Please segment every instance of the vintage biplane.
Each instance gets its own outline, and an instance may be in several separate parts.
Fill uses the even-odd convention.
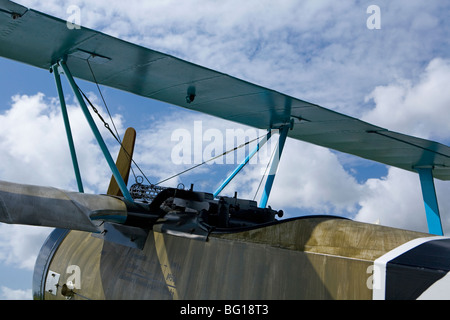
[[[0,181],[0,220],[5,223],[55,227],[37,257],[33,281],[33,296],[37,299],[385,299],[450,298],[450,238],[444,238],[433,179],[450,180],[450,147],[438,143],[394,132],[257,85],[85,28],[68,28],[67,22],[9,1],[0,0],[0,56],[51,71],[56,83],[78,186],[77,192]],[[279,141],[276,149],[280,157],[287,137],[296,139],[418,173],[423,193],[429,233],[422,233],[353,221],[345,218],[316,215],[285,219],[276,219],[282,214],[266,205],[275,176],[277,161],[272,162],[272,169],[266,179],[263,195],[259,202],[220,195],[221,190],[270,137]],[[201,192],[192,189],[163,187],[138,183],[128,188],[127,183],[136,132],[128,128],[116,163],[112,159],[87,106],[87,98],[83,96],[74,78],[81,79],[268,131],[256,147],[215,192]],[[111,185],[105,195],[84,194],[61,83],[60,74],[65,75],[112,171]]]

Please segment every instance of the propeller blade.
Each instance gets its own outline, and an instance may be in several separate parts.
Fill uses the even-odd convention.
[[[136,133],[135,129],[130,127],[126,131],[122,143],[122,145],[117,158],[116,165],[126,185],[127,184],[131,165],[134,148]],[[123,196],[115,179],[112,175],[110,182],[107,193],[108,195],[119,196]]]
[[[0,222],[11,224],[19,224],[51,227],[92,232],[99,232],[99,225],[104,221],[124,223],[127,217],[127,208],[125,203],[120,199],[104,195],[97,195],[66,191],[50,187],[26,185],[0,181]]]

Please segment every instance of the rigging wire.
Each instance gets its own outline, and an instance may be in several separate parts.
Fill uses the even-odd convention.
[[[96,108],[83,91],[78,86],[78,89],[85,99],[89,104],[93,110],[97,115],[104,125],[115,139],[122,147],[133,163],[137,168],[149,184],[152,185],[152,184],[146,176],[145,174],[139,166],[134,160],[128,152],[123,146],[119,139],[112,130],[107,122],[103,118]],[[239,149],[255,141],[259,140],[266,135],[262,135],[254,139],[246,142],[242,144],[224,152],[221,154],[185,170],[156,183],[154,186],[156,186],[162,183],[172,179],[196,168],[212,161],[228,154],[229,153]],[[133,174],[136,180],[137,178],[133,170]]]
[[[97,114],[104,124],[104,125],[110,132],[115,139],[120,145],[127,155],[149,184],[151,184],[150,180],[146,176],[139,166],[137,164],[129,153],[123,146],[120,136],[116,127],[112,116],[110,112],[101,90],[90,63],[89,59],[94,56],[91,55],[87,60],[87,63],[93,78],[103,102],[107,111],[114,128],[116,136],[112,131],[108,123],[106,123],[97,110],[82,91],[78,86],[78,88],[85,98],[89,103],[93,109]],[[132,166],[130,168],[135,179],[137,182],[137,177]]]
[[[264,137],[266,135],[262,135],[262,136],[256,138],[238,146],[234,148],[224,152],[221,154],[194,166],[187,169],[170,177],[163,180],[155,184],[155,186],[172,179],[176,177],[194,169],[200,166],[219,158],[226,155],[227,154],[245,146]]]
[[[151,184],[151,183],[137,163],[134,160],[130,154],[123,145],[119,138],[116,136],[112,130],[109,125],[103,118],[96,108],[86,95],[81,89],[81,88],[77,86],[79,91],[83,96],[84,98],[89,104],[93,110],[97,115],[104,125],[109,131],[114,138],[120,145],[130,159],[140,172],[145,179],[146,179],[149,184]],[[133,169],[131,167],[135,179],[137,178],[135,174]]]
[[[121,143],[121,139],[110,112],[105,100],[94,73],[93,71],[90,63],[89,60],[92,56],[92,55],[87,59],[87,63],[89,67],[89,68],[94,80],[105,107],[109,115],[111,121],[116,132],[118,141]]]
[[[104,105],[107,111],[113,126],[116,133],[116,137],[115,138],[119,143],[122,147],[122,143],[120,135],[116,127],[112,116],[110,112],[107,104],[105,100],[94,73],[90,63],[89,59],[94,56],[91,55],[87,60],[87,63],[91,73],[94,81],[97,87],[99,93],[102,99]],[[136,180],[137,178],[133,168],[131,166],[130,168],[135,179]],[[126,151],[126,153],[130,159],[134,162],[131,156],[125,148],[123,148]],[[151,182],[146,178],[149,183]],[[141,173],[143,172],[140,169]],[[107,128],[109,129],[109,125]],[[136,163],[135,164],[137,167]]]
[[[86,61],[103,102],[111,121],[115,131],[114,133],[107,122],[103,118],[96,108],[81,89],[81,88],[77,86],[80,92],[104,125],[115,139],[121,146],[133,163],[137,168],[148,183],[152,185],[150,181],[146,176],[142,170],[137,164],[127,150],[123,147],[120,136],[114,122],[106,102],[100,88],[90,63],[89,60],[92,57],[89,57]],[[167,178],[153,185],[156,186],[162,183],[172,179],[205,164],[228,154],[228,153],[232,152],[264,137],[264,135],[259,137],[231,149],[221,154],[185,170]],[[132,172],[135,179],[137,181],[136,175],[132,167],[131,168]],[[261,184],[262,180],[261,181],[257,191],[257,193]]]

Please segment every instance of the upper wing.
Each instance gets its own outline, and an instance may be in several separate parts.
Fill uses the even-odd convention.
[[[205,68],[86,28],[69,29],[64,21],[21,6],[9,1],[0,0],[0,56],[23,62],[41,68],[48,69],[61,58],[65,59],[75,77],[92,81],[92,76],[86,61],[88,59],[94,71],[98,83],[137,94],[247,125],[263,129],[273,128],[294,119],[296,123],[289,133],[289,137],[305,141],[407,170],[414,171],[414,167],[432,166],[434,177],[444,180],[450,180],[450,148],[442,144],[389,131],[359,120],[248,82],[240,80],[228,75]]]

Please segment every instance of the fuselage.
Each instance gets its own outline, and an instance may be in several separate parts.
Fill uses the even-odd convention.
[[[448,272],[449,258],[449,241],[445,238],[433,238],[427,234],[356,222],[346,219],[323,216],[314,216],[283,220],[252,228],[235,229],[224,232],[212,232],[205,238],[192,237],[187,234],[151,230],[132,240],[125,232],[111,241],[92,233],[56,229],[46,242],[37,261],[34,279],[34,297],[40,299],[369,299],[377,298],[396,299],[417,299]],[[428,244],[441,241],[435,254],[443,261],[437,269],[430,265],[424,274],[421,258],[412,255],[413,249],[419,246],[407,246],[415,241]],[[383,269],[378,262],[394,252],[397,259],[407,252],[410,256],[410,266],[396,266],[385,263]],[[411,288],[406,293],[402,281],[408,282]],[[406,273],[408,279],[399,279]]]

